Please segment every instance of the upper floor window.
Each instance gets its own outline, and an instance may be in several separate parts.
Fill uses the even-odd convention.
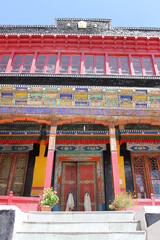
[[[6,67],[7,67],[10,55],[6,54],[2,55],[0,57],[0,72],[5,72],[6,71]]]
[[[110,73],[113,74],[118,74],[119,73],[118,68],[118,64],[117,57],[111,56],[109,57],[109,61]]]
[[[120,64],[121,74],[129,74],[130,72],[129,71],[128,58],[124,56],[123,56],[119,58],[120,60]]]
[[[79,74],[80,70],[80,56],[78,55],[73,55],[72,58],[71,70],[71,74]]]
[[[133,62],[133,66],[135,75],[142,75],[142,68],[141,61],[139,57],[134,57],[132,58]]]
[[[62,55],[61,58],[60,69],[60,73],[63,74],[79,74],[80,70],[80,56],[78,55]]]
[[[85,57],[85,74],[104,74],[104,56],[93,56],[89,55]]]
[[[37,61],[36,64],[35,73],[43,73],[46,59],[46,55],[38,55]]]
[[[113,74],[129,74],[129,69],[128,58],[125,56],[115,57],[117,56],[109,56],[109,61],[110,73]]]
[[[160,74],[160,57],[156,57],[155,59],[155,63],[156,63],[159,74]]]
[[[150,57],[134,57],[132,58],[133,62],[133,66],[135,75],[140,75],[144,74],[145,75],[153,75],[153,68],[152,64],[151,59]]]
[[[147,57],[143,57],[143,67],[145,71],[145,74],[148,75],[153,75],[153,69],[152,65],[151,58]]]
[[[55,72],[56,60],[57,56],[55,55],[49,55],[48,58],[46,72],[49,73],[54,73]]]
[[[34,72],[38,74],[45,73],[52,74],[56,73],[65,74],[81,74],[79,73],[88,74],[120,74],[127,75],[131,74],[138,75],[154,75],[155,73],[151,57],[149,56],[131,56],[130,60],[131,58],[133,68],[131,70],[130,67],[129,56],[121,55],[117,56],[110,54],[109,55],[107,62],[105,62],[105,57],[102,55],[84,55],[84,59],[80,54],[60,54],[60,61],[57,61],[57,54],[39,54],[35,60],[33,61],[34,53],[29,54],[14,54],[13,59],[10,59],[12,55],[11,56],[8,54],[0,55],[0,72],[6,72],[10,72],[17,73],[15,72],[24,73]],[[155,57],[155,61],[154,63],[157,67],[158,71],[156,73],[160,75],[160,57]],[[80,68],[82,63],[82,69]]]
[[[23,55],[16,55],[14,58],[12,65],[11,73],[12,72],[19,72],[20,70],[21,65],[22,67],[22,63]]]
[[[93,74],[93,56],[86,56],[85,61],[85,74]]]
[[[38,55],[38,57],[36,63],[35,73],[50,73],[54,74],[55,70],[56,60],[56,55],[47,55],[42,54]]]
[[[14,59],[13,60],[11,71],[12,72],[21,72],[26,73],[30,72],[30,70],[33,58],[33,55],[29,55],[25,54],[27,55],[15,55]]]
[[[69,55],[62,55],[61,60],[60,73],[64,74],[68,74],[69,64]]]
[[[104,56],[95,56],[95,73],[98,74],[104,74]]]
[[[29,73],[30,71],[33,59],[33,55],[29,54],[31,55],[25,55],[23,64],[22,71],[24,73]]]

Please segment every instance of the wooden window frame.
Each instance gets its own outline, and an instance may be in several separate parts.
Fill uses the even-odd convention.
[[[157,161],[158,169],[160,174],[160,162],[157,160],[160,159],[160,153],[151,153],[147,152],[139,153],[135,153],[131,152],[131,162],[132,172],[133,180],[134,190],[137,197],[138,192],[137,194],[136,180],[135,178],[134,161],[134,157],[139,157],[137,156],[143,157],[144,174],[145,181],[147,194],[148,198],[150,198],[150,194],[153,193],[152,180],[151,181],[150,170],[150,165],[148,159],[148,157],[156,157]]]

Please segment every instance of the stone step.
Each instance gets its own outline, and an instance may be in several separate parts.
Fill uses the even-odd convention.
[[[104,222],[91,222],[93,223],[85,222],[79,222],[81,223],[75,222],[68,222],[64,223],[64,222],[59,223],[55,222],[23,222],[19,230],[21,232],[41,232],[55,232],[53,233],[60,232],[66,232],[81,233],[86,232],[84,233],[95,232],[100,232],[119,231],[127,232],[131,231],[131,232],[135,231],[139,229],[139,225],[137,221],[132,221],[134,222]]]
[[[142,231],[139,231],[135,232],[111,232],[105,233],[107,232],[89,233],[55,233],[51,232],[45,233],[47,232],[37,233],[32,232],[28,233],[18,232],[16,235],[16,240],[59,240],[98,240],[96,239],[101,240],[144,240],[146,239],[145,234],[146,233]]]
[[[34,222],[42,222],[42,218],[43,220],[43,222],[122,222],[133,221],[134,214],[132,213],[134,212],[125,212],[127,211],[121,212],[108,212],[110,211],[102,212],[98,212],[94,211],[96,212],[30,212],[28,216],[28,220]]]

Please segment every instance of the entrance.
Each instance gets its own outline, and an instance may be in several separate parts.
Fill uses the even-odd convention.
[[[136,194],[138,198],[150,198],[150,194],[153,193],[154,193],[155,197],[160,199],[160,155],[158,154],[144,153],[142,154],[134,154],[131,156],[132,162],[133,177],[134,183],[134,189]]]
[[[26,178],[26,174],[28,159],[28,153],[1,153],[0,156],[0,195],[8,195],[10,191],[13,191],[13,194],[16,196],[21,196],[23,195],[25,179]]]
[[[61,210],[65,212],[68,195],[70,192],[73,194],[74,200],[74,211],[84,211],[84,196],[86,192],[88,192],[90,196],[91,202],[91,207],[92,211],[96,211],[97,209],[97,190],[96,169],[96,162],[95,161],[91,162],[62,162],[62,171],[61,192]]]

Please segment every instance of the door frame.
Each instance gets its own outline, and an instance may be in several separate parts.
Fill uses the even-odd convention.
[[[76,183],[77,187],[76,196],[76,211],[80,211],[80,206],[82,206],[82,203],[80,203],[80,164],[87,165],[90,163],[94,166],[94,170],[93,168],[94,174],[94,179],[88,181],[94,181],[94,203],[91,204],[91,206],[94,206],[94,211],[98,210],[97,209],[98,204],[97,193],[97,180],[96,167],[97,163],[96,160],[92,160],[90,161],[62,161],[62,169],[61,186],[61,194],[60,207],[61,209],[65,208],[64,193],[64,185],[63,187],[65,180],[64,181],[65,173],[65,169],[64,164],[68,163],[69,164],[75,163],[77,168],[77,179]]]

